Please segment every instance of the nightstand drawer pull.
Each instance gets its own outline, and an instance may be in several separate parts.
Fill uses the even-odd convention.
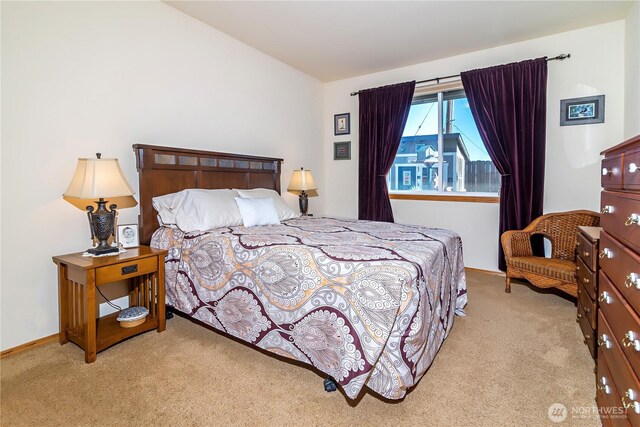
[[[137,272],[138,270],[138,264],[134,264],[132,265],[126,266],[121,268],[122,274],[123,275],[125,275]]]

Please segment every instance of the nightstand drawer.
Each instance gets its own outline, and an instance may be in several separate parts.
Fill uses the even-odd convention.
[[[589,295],[592,300],[596,300],[597,296],[597,274],[595,273],[584,264],[581,258],[577,257],[577,264],[576,268],[577,272],[577,279],[578,283],[582,285]]]
[[[597,255],[595,252],[597,243],[593,243],[580,233],[578,233],[577,238],[577,252],[578,258],[582,259],[585,265],[589,267],[593,271],[595,271],[597,267]]]
[[[115,265],[97,268],[96,271],[96,285],[99,285],[137,276],[144,274],[156,272],[158,268],[157,262],[158,258],[154,256],[148,258],[140,259],[128,262],[119,263]]]
[[[578,304],[577,315],[577,319],[583,334],[584,338],[584,343],[587,345],[592,356],[594,359],[596,356],[596,337],[594,332],[581,304]]]

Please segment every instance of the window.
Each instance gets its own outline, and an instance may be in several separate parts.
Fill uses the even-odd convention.
[[[463,89],[458,89],[420,94],[420,88],[416,90],[403,135],[394,163],[387,178],[389,188],[392,193],[430,194],[445,193],[483,193],[471,196],[496,196],[500,187],[501,177],[490,159],[481,139],[474,121]]]

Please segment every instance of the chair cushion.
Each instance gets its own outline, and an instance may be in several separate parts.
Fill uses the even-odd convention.
[[[507,260],[509,266],[522,271],[544,276],[571,283],[576,283],[576,262],[567,260],[539,257],[512,257]]]

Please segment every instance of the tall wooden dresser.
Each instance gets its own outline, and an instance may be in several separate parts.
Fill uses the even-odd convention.
[[[640,137],[639,135],[603,152],[602,168],[601,223],[603,230],[600,236],[600,266],[598,298],[599,302],[597,328],[598,341],[597,386],[596,400],[600,409],[600,415],[604,425],[629,425],[640,426],[640,198]],[[615,416],[616,408],[627,416]]]

